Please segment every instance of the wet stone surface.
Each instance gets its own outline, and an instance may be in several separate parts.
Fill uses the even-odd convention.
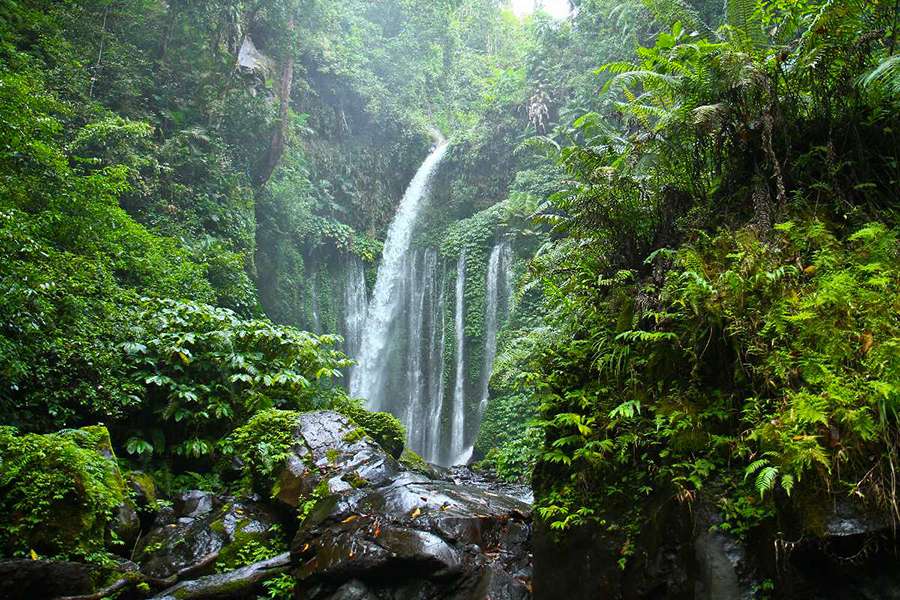
[[[244,499],[238,500],[227,497],[218,497],[208,492],[190,491],[175,497],[172,509],[164,510],[157,515],[155,527],[142,537],[136,549],[136,559],[141,565],[142,572],[153,577],[166,578],[184,568],[198,563],[214,552],[224,553],[233,545],[246,542],[253,539],[265,541],[274,525],[278,523],[277,515],[262,503]]]
[[[436,473],[446,479],[434,479],[423,474],[404,470],[376,444],[365,438],[346,445],[353,438],[351,425],[329,413],[312,413],[298,428],[298,448],[308,449],[309,455],[297,458],[319,473],[307,475],[313,479],[301,486],[309,490],[327,481],[328,492],[321,495],[295,535],[291,553],[297,565],[298,597],[313,599],[475,598],[514,599],[529,597],[531,570],[531,512],[529,504],[503,493],[503,485],[489,483],[460,468]]]

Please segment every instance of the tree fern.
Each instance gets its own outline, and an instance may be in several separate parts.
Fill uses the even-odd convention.
[[[765,37],[759,20],[756,14],[756,0],[726,0],[726,19],[729,26],[738,31],[746,35],[756,44],[761,44],[765,42]]]
[[[643,4],[651,11],[657,20],[666,26],[670,26],[677,22],[681,23],[690,31],[695,31],[707,36],[712,36],[714,31],[705,23],[699,13],[684,0],[643,0]]]

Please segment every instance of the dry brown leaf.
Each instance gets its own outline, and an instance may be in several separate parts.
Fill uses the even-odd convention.
[[[867,354],[871,349],[874,343],[874,338],[873,334],[869,332],[865,332],[860,336],[862,344],[861,351],[863,355]]]

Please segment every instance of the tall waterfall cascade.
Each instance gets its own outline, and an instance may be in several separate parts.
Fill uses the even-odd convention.
[[[508,315],[512,302],[512,278],[511,274],[512,252],[509,242],[505,241],[495,244],[489,257],[485,286],[484,346],[480,393],[477,417],[479,424],[488,404],[490,378],[497,353],[497,338],[501,321]],[[474,448],[474,440],[470,440],[465,449],[454,455],[454,463],[465,463],[471,458]],[[461,439],[456,443],[461,446],[466,442]]]
[[[442,139],[419,168],[401,200],[396,216],[389,227],[372,297],[367,310],[364,331],[357,359],[358,365],[351,378],[350,391],[353,396],[365,398],[371,410],[387,410],[385,394],[392,348],[390,333],[401,315],[400,309],[403,302],[408,256],[414,227],[424,200],[427,196],[431,180],[447,150],[449,144]]]
[[[407,429],[407,445],[429,462],[442,465],[463,464],[471,457],[478,426],[488,401],[489,376],[497,353],[497,334],[510,306],[510,269],[512,254],[509,242],[499,242],[491,249],[486,278],[484,354],[481,381],[467,382],[467,342],[465,333],[467,256],[461,251],[454,273],[434,248],[413,247],[419,212],[428,199],[431,183],[448,146],[442,139],[424,161],[406,191],[388,232],[371,299],[367,300],[366,278],[363,263],[356,258],[344,267],[343,324],[346,351],[358,362],[349,375],[351,396],[365,399],[369,409],[390,412],[402,420]]]
[[[484,361],[482,370],[481,393],[479,408],[479,415],[483,415],[489,399],[489,389],[490,377],[497,354],[497,337],[501,320],[508,314],[511,303],[511,297],[509,293],[512,289],[510,272],[512,260],[512,252],[509,242],[503,241],[494,246],[489,258],[486,282],[485,317]],[[501,293],[505,288],[506,294]]]
[[[343,329],[345,341],[345,351],[350,356],[355,356],[359,351],[361,346],[366,316],[367,304],[367,296],[364,265],[360,258],[353,256],[347,264],[344,276],[343,299]]]

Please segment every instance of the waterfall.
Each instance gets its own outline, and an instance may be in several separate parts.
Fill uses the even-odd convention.
[[[429,396],[431,400],[431,408],[428,422],[422,424],[429,429],[430,439],[425,440],[427,445],[423,444],[422,449],[423,457],[430,462],[439,463],[441,459],[441,416],[443,411],[444,397],[443,367],[446,336],[446,330],[444,321],[445,299],[445,290],[443,274],[439,280],[436,276],[433,283],[436,287],[432,290],[430,312],[430,337],[431,343],[429,355],[430,374],[429,389]],[[432,253],[436,262],[436,252]]]
[[[359,351],[361,343],[367,305],[366,288],[364,265],[360,259],[354,256],[347,265],[343,289],[344,315],[343,329],[345,341],[345,351],[348,356],[355,356]]]
[[[365,398],[370,409],[381,410],[385,407],[385,386],[387,382],[393,328],[397,323],[407,282],[409,253],[413,230],[423,200],[427,195],[430,181],[449,145],[442,139],[420,167],[403,196],[396,215],[388,230],[372,298],[368,307],[360,349],[357,357],[358,363],[350,383],[350,389],[353,396]]]
[[[488,403],[490,378],[497,352],[497,336],[500,322],[508,313],[512,303],[511,298],[512,287],[511,276],[512,253],[509,243],[505,241],[497,244],[493,247],[489,259],[486,280],[484,344],[484,355],[482,368],[481,391],[477,420],[480,422]],[[474,448],[474,441],[463,450],[454,450],[454,464],[464,464],[471,458]],[[457,307],[457,322],[459,322],[461,310],[458,302]],[[457,377],[459,382],[461,366],[457,363]],[[457,441],[461,449],[465,440],[461,439]],[[457,391],[461,393],[458,382]],[[505,288],[506,294],[500,293]]]
[[[450,455],[453,459],[452,464],[459,464],[467,461],[468,457],[464,456],[465,432],[465,411],[464,348],[465,344],[464,315],[465,269],[466,268],[465,253],[463,250],[458,258],[455,293],[455,316],[454,325],[456,341],[455,359],[456,363],[450,442]]]
[[[478,414],[482,416],[488,402],[490,377],[497,351],[497,341],[498,325],[502,316],[500,312],[501,286],[509,287],[507,270],[510,262],[510,248],[508,242],[500,242],[493,247],[489,260],[486,281],[484,344],[484,354],[481,383],[481,395]]]
[[[443,409],[443,320],[444,301],[442,277],[438,275],[436,249],[431,249],[415,251],[409,262],[407,296],[406,385],[406,403],[404,407],[388,407],[405,415],[408,446],[430,462],[440,462],[441,434],[440,422]]]
[[[422,338],[424,319],[425,286],[418,276],[424,275],[424,257],[419,261],[420,253],[416,252],[409,261],[407,281],[412,283],[408,288],[407,367],[407,388],[408,394],[404,422],[407,426],[408,436],[408,442],[410,446],[421,447],[419,438],[424,430],[421,424],[424,395],[422,364]],[[419,273],[417,273],[418,261],[423,263]]]
[[[319,315],[319,306],[318,287],[317,283],[318,274],[314,272],[311,275],[310,287],[311,303],[311,328],[314,333],[321,333],[321,327]]]

